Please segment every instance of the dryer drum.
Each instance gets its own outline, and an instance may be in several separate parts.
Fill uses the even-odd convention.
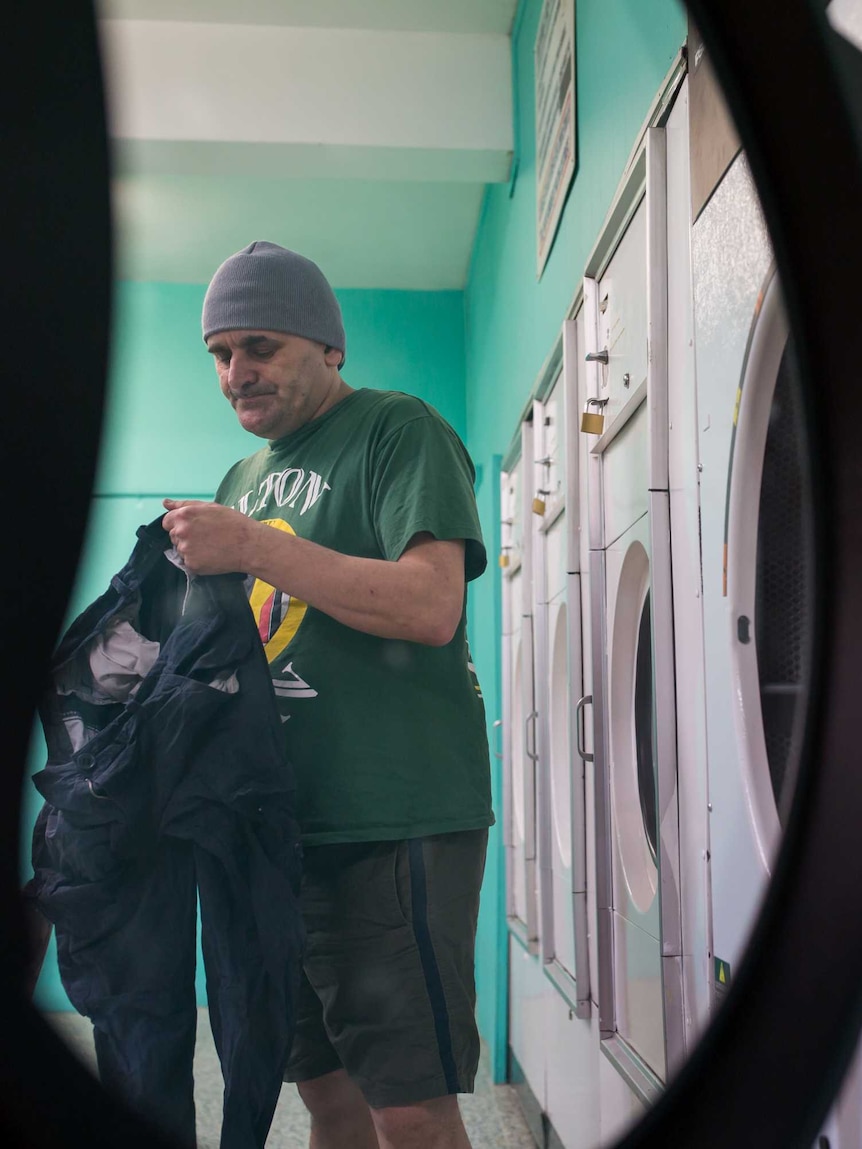
[[[805,496],[799,402],[799,385],[789,344],[782,356],[773,395],[765,447],[759,503],[755,603],[755,635],[765,747],[773,793],[780,816],[787,809],[795,775],[794,762],[798,726],[805,697],[805,657],[809,639],[810,548],[805,525],[807,502]]]
[[[657,795],[654,748],[654,712],[651,625],[651,597],[648,591],[643,604],[638,630],[634,692],[634,708],[637,778],[642,818],[652,860],[657,861],[658,824],[657,813]]]

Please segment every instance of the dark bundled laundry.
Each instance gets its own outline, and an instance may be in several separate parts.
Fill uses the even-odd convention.
[[[294,811],[294,780],[265,657],[240,575],[190,577],[158,521],[138,529],[138,543],[107,591],[74,620],[52,661],[50,686],[39,709],[48,749],[47,765],[33,780],[46,801],[34,826],[33,876],[24,893],[55,926],[61,979],[73,1006],[92,1020],[101,1081],[186,1145],[196,1142],[192,1068],[197,1014],[194,980],[198,897],[210,1019],[225,1081],[221,1149],[263,1147],[271,1121],[293,1035],[304,938],[298,903],[302,851]]]

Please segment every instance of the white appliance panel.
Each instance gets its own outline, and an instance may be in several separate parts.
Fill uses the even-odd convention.
[[[601,1114],[600,1109],[601,1097],[599,1075],[599,1034],[596,1018],[580,1021],[548,980],[546,998],[545,1031],[547,1058],[546,1084],[548,1118],[565,1149],[596,1149],[599,1142]]]
[[[548,517],[551,517],[565,500],[565,467],[566,459],[565,448],[563,388],[559,379],[541,405],[543,409],[543,426],[541,430],[541,459],[543,459],[541,476],[543,497],[546,503]]]
[[[691,244],[693,284],[700,474],[704,640],[709,788],[714,955],[731,963],[731,974],[741,955],[768,878],[770,860],[753,829],[740,760],[734,714],[730,606],[724,594],[724,537],[729,459],[735,407],[747,341],[758,296],[773,255],[745,156],[739,155],[693,228]]]
[[[646,286],[647,264],[647,230],[646,203],[642,200],[599,282],[599,317],[598,328],[599,348],[608,350],[608,364],[601,366],[601,397],[610,399],[604,410],[607,427],[637,387],[647,378],[647,295]]]
[[[547,982],[538,958],[527,952],[517,940],[509,936],[509,965],[510,977],[509,1000],[509,1044],[520,1065],[527,1083],[543,1110],[546,1109],[546,1037],[545,1033],[546,1005],[545,999]]]
[[[549,527],[545,534],[546,546],[546,586],[547,596],[546,601],[551,601],[561,593],[565,591],[567,579],[566,562],[566,542],[567,520],[564,509]]]
[[[603,505],[605,546],[617,539],[648,510],[648,416],[646,403],[642,403],[603,454]]]
[[[668,326],[669,492],[673,583],[679,813],[680,869],[685,990],[686,1043],[689,1048],[709,1018],[712,976],[712,930],[709,891],[709,836],[705,669],[701,580],[698,416],[695,365],[690,242],[691,233],[688,100],[688,80],[684,82],[667,124]]]
[[[590,561],[588,486],[590,465],[596,461],[589,456],[592,437],[580,434],[578,455],[579,527],[577,541],[580,576],[580,603],[581,611],[583,696],[592,696],[593,678]],[[589,935],[588,940],[592,1000],[597,1006],[598,978],[598,932],[596,898],[595,774],[593,761],[584,764],[586,819],[586,858],[588,897],[587,902]],[[582,412],[589,394],[588,370],[582,350],[586,347],[585,310],[582,306],[576,315],[577,375],[577,408]],[[583,747],[591,755],[594,748],[593,730],[594,709],[590,704],[583,710],[582,725]]]
[[[599,1145],[603,1146],[614,1146],[625,1132],[631,1128],[634,1123],[642,1118],[646,1108],[612,1063],[603,1055],[599,1060],[599,1078],[601,1102],[601,1125]]]
[[[509,568],[515,569],[520,565],[522,557],[523,523],[522,461],[519,459],[512,467],[505,477],[501,493],[501,503],[502,523],[501,540],[504,548],[503,554]]]
[[[520,631],[521,623],[521,608],[520,604],[521,586],[521,573],[520,568],[505,573],[503,581],[503,616],[502,620],[504,636],[514,636]]]
[[[666,1076],[662,976],[660,947],[654,937],[626,920],[618,918],[616,922],[615,972],[617,991],[617,1022],[619,1033],[661,1079]]]

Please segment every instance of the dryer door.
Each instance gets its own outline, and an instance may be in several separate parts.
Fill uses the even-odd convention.
[[[663,1079],[666,1071],[663,1009],[658,854],[659,847],[655,744],[655,694],[653,684],[650,536],[647,512],[606,549],[606,607],[608,646],[607,700],[609,735],[609,765],[612,823],[614,962],[617,1032],[659,1077]]]
[[[512,609],[513,602],[517,603],[521,587],[521,573],[518,571],[504,581],[505,616],[504,625],[504,673],[506,680],[504,719],[504,754],[506,821],[505,831],[507,852],[507,915],[526,926],[527,918],[527,906],[525,876],[525,844],[526,830],[524,783],[525,778],[523,729],[524,725],[524,682],[523,663],[524,655],[521,629],[520,608]]]
[[[523,479],[524,459],[518,458],[501,477],[501,564],[503,571],[503,708],[504,828],[506,851],[507,916],[524,943],[535,949],[538,938],[538,911],[536,881],[536,802],[535,798],[536,714],[534,699],[531,543],[529,532],[524,533],[526,488]],[[529,449],[531,429],[525,426],[523,437]]]
[[[805,672],[811,635],[811,548],[805,524],[811,520],[805,472],[800,392],[779,285],[773,269],[760,295],[748,344],[738,399],[738,416],[731,446],[726,525],[726,592],[729,601],[736,726],[742,773],[752,831],[761,843],[768,873],[784,814],[792,794],[807,685]]]

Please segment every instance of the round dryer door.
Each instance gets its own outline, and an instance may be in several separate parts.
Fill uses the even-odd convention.
[[[654,746],[654,710],[648,522],[646,515],[608,549],[608,597],[612,615],[609,628],[611,643],[609,663],[610,695],[611,783],[617,851],[624,883],[618,890],[616,904],[644,929],[653,926],[642,922],[639,915],[656,912],[658,828]]]
[[[808,534],[810,509],[799,382],[776,274],[769,275],[752,325],[737,405],[737,421],[731,452],[726,533],[726,589],[730,601],[737,707],[737,721],[742,757],[759,834],[771,853],[792,794],[806,691],[806,668],[811,629],[812,558]]]
[[[613,924],[614,1004],[618,1034],[659,1077],[665,1077],[666,1063],[663,1011],[661,921],[658,894],[658,832],[654,745],[655,709],[652,638],[652,605],[649,515],[645,514],[605,551],[608,605],[609,755],[614,852],[613,863]]]

